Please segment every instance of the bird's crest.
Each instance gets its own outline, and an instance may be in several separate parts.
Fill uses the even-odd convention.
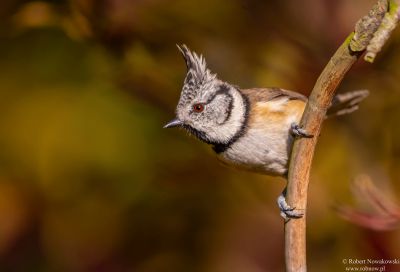
[[[211,72],[207,67],[206,61],[202,55],[198,55],[194,52],[190,51],[187,46],[183,44],[184,45],[176,45],[182,54],[186,63],[187,69],[187,73],[186,77],[184,81],[184,85],[183,92],[187,91],[195,92],[201,89],[206,89],[212,84],[216,77],[216,75],[211,73]]]

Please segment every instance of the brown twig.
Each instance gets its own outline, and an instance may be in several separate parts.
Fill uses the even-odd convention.
[[[358,59],[366,49],[374,35],[379,28],[385,15],[389,9],[389,0],[378,0],[377,4],[373,7],[369,13],[357,22],[355,30],[338,49],[320,75],[312,91],[305,109],[300,125],[309,133],[316,136],[314,138],[306,139],[305,138],[296,140],[293,147],[289,168],[287,192],[287,201],[290,206],[302,210],[306,211],[310,170],[315,148],[321,128],[322,123],[336,90],[346,73]],[[303,218],[289,221],[285,225],[285,248],[286,272],[302,272],[307,270],[306,265],[306,217],[305,214]]]

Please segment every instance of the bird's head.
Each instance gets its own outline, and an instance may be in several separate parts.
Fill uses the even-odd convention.
[[[167,124],[165,128],[174,127],[182,127],[204,142],[215,145],[221,145],[228,144],[235,136],[242,127],[246,117],[247,107],[246,100],[236,87],[220,80],[207,67],[206,61],[202,56],[190,51],[185,45],[177,46],[184,58],[187,68],[187,73],[184,82],[179,102],[176,109],[176,118]]]

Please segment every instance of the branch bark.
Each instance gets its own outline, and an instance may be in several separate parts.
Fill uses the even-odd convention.
[[[369,14],[365,16],[358,21],[354,31],[339,48],[330,60],[319,77],[312,91],[305,109],[300,126],[316,137],[309,139],[304,138],[295,140],[293,148],[289,167],[287,191],[287,203],[292,207],[306,211],[307,203],[307,195],[311,165],[315,148],[324,118],[334,96],[336,90],[346,73],[358,59],[367,49],[378,30],[382,28],[382,20],[389,11],[395,9],[398,15],[398,5],[394,5],[394,0],[378,0],[377,4],[370,10]],[[302,272],[307,270],[306,263],[306,213],[303,218],[288,221],[285,225],[285,250],[286,272]],[[374,54],[378,53],[387,37],[384,41],[380,43],[378,50],[374,49]],[[397,20],[398,16],[392,16],[396,21],[393,25],[397,25]],[[392,29],[384,34],[389,36]]]

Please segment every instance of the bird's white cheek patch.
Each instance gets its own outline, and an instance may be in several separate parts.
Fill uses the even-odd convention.
[[[227,120],[227,113],[221,108],[217,113],[217,115],[216,122],[220,125],[224,124]]]

